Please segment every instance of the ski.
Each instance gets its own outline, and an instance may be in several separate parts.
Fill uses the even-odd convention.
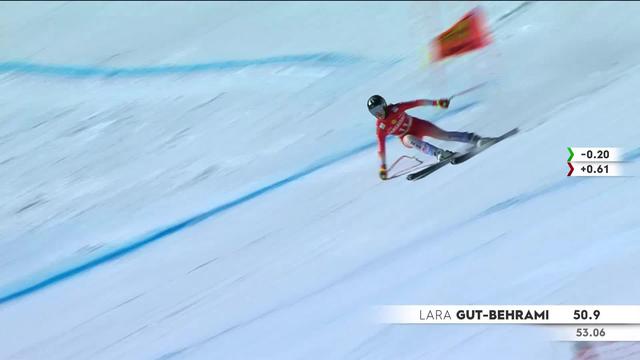
[[[464,162],[477,155],[483,151],[505,139],[518,133],[518,128],[515,128],[497,137],[490,139],[490,142],[480,147],[474,148],[468,152],[456,153],[452,158],[433,164],[422,170],[407,175],[407,180],[412,181],[421,179],[429,175],[448,164],[456,165]]]
[[[460,153],[456,153],[453,158],[435,163],[423,169],[413,173],[407,175],[406,179],[412,181],[420,179],[429,175],[439,169],[450,163],[454,157],[464,155]]]
[[[470,151],[457,156],[453,157],[450,162],[454,165],[462,163],[475,156],[503,140],[504,140],[518,133],[519,129],[515,128],[497,137],[491,139],[489,143],[480,147],[475,148]]]

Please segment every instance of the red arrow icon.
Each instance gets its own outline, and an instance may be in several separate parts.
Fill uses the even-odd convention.
[[[574,170],[574,169],[571,163],[569,162],[568,161],[568,165],[570,169],[567,175],[567,176],[571,176]]]

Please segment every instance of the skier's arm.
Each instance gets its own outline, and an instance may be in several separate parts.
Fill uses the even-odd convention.
[[[386,180],[387,176],[386,161],[386,134],[378,127],[376,132],[378,143],[378,153],[381,163],[380,169],[379,171],[379,175],[382,180]]]
[[[428,99],[420,99],[412,101],[399,103],[395,105],[401,111],[405,111],[409,109],[421,106],[437,106],[445,108],[449,108],[448,107],[450,101],[447,99],[432,100]]]

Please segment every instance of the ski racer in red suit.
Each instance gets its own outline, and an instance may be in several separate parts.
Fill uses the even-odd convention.
[[[403,144],[410,148],[415,148],[426,154],[434,156],[440,161],[446,160],[454,155],[452,151],[441,149],[421,139],[426,136],[442,140],[468,143],[481,146],[485,138],[473,133],[465,132],[456,132],[446,131],[428,121],[414,117],[405,112],[410,109],[421,106],[436,106],[447,109],[451,100],[447,99],[432,100],[424,99],[387,105],[385,99],[379,95],[374,95],[369,98],[368,105],[369,112],[376,117],[376,130],[378,142],[378,152],[381,162],[379,174],[382,180],[387,180],[385,140],[388,135],[398,136]]]

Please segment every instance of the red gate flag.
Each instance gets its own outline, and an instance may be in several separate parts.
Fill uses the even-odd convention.
[[[451,56],[455,56],[481,48],[487,45],[491,42],[485,23],[484,15],[479,8],[475,8],[468,13],[449,29],[441,34],[433,40],[433,61],[438,61]]]

